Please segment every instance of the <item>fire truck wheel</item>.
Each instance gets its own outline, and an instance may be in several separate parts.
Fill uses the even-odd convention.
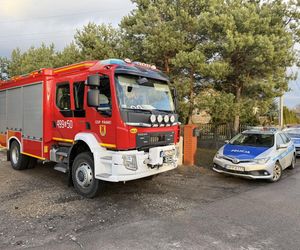
[[[29,157],[25,155],[21,154],[20,150],[20,146],[18,142],[17,141],[13,141],[11,144],[10,149],[10,158],[11,164],[13,169],[18,170],[22,170],[27,168],[29,161]]]
[[[100,181],[94,178],[94,163],[93,156],[92,154],[88,152],[83,152],[85,153],[80,153],[75,159],[72,168],[72,179],[74,186],[75,190],[81,195],[88,198],[94,198],[98,193],[100,186]]]

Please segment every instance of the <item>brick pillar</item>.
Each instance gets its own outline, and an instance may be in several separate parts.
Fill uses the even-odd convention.
[[[194,125],[186,125],[184,128],[184,165],[193,166],[195,162],[195,158],[197,149],[197,137],[193,136],[193,130],[198,126]]]

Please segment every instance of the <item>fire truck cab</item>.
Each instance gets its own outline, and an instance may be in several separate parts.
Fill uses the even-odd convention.
[[[179,140],[179,124],[172,97],[172,92],[168,86],[169,80],[164,74],[153,66],[128,60],[110,59],[99,61],[89,61],[60,68],[52,69],[43,69],[0,83],[0,147],[7,148],[7,154],[13,168],[17,170],[26,169],[33,166],[37,160],[56,162],[55,169],[67,174],[76,191],[86,197],[94,197],[102,187],[103,181],[115,182],[126,181],[152,176],[173,169],[177,167],[178,151],[176,145]]]

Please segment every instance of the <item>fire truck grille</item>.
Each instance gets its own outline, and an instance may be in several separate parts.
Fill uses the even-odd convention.
[[[136,139],[137,148],[141,148],[146,147],[153,146],[168,145],[174,143],[174,132],[164,132],[162,133],[147,133],[137,134]]]

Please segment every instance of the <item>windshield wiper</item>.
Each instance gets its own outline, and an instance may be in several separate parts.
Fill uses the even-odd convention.
[[[153,114],[153,111],[148,109],[136,109],[126,108],[122,108],[120,109],[126,110],[133,111],[137,113],[140,113],[147,112],[151,114]]]
[[[168,110],[167,110],[153,109],[156,111],[168,113],[174,113],[174,111]]]

